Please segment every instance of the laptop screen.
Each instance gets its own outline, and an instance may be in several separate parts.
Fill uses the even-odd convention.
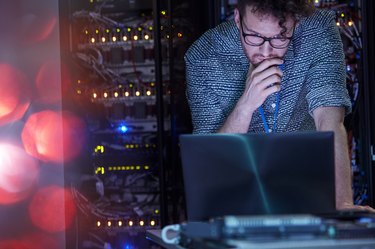
[[[293,133],[246,134],[207,134],[203,135],[187,134],[180,136],[181,154],[187,211],[188,221],[202,220],[227,215],[285,214],[309,213],[314,214],[330,213],[335,211],[334,156],[334,132],[295,132]]]

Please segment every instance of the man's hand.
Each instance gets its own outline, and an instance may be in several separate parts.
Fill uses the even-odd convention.
[[[354,203],[343,203],[341,207],[337,209],[340,211],[362,211],[375,213],[375,209],[367,205],[366,206],[354,205],[352,204]]]
[[[223,125],[218,131],[222,133],[246,133],[249,128],[253,113],[261,106],[269,95],[278,91],[281,89],[280,85],[282,73],[278,66],[284,62],[278,58],[274,58],[263,61],[253,71],[250,66],[248,73],[244,92]]]
[[[274,59],[265,60],[252,70],[249,68],[248,76],[247,77],[245,90],[239,102],[243,102],[249,108],[251,113],[252,113],[263,104],[268,96],[281,90],[280,84],[283,73],[277,66],[283,63],[282,59],[276,58],[272,58]]]

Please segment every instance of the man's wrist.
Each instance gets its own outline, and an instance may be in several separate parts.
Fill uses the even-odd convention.
[[[238,113],[240,115],[244,117],[248,117],[250,114],[250,118],[251,117],[257,108],[252,107],[251,105],[242,99],[244,97],[241,97],[237,103],[235,109]]]

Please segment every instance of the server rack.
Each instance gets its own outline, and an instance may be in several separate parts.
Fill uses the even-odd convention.
[[[191,26],[185,1],[103,0],[82,0],[78,1],[60,1],[62,25],[61,40],[64,53],[63,60],[69,61],[72,80],[71,95],[65,98],[64,105],[79,114],[86,120],[88,141],[87,152],[73,163],[77,165],[66,173],[66,184],[70,186],[79,210],[75,228],[71,230],[67,239],[71,243],[71,248],[93,248],[98,245],[104,248],[153,248],[145,239],[145,230],[159,228],[168,223],[180,222],[183,218],[183,194],[178,154],[178,134],[190,131],[190,123],[184,96],[184,75],[183,56],[187,48]]]

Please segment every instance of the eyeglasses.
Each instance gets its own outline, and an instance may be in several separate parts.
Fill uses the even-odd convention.
[[[243,40],[244,38],[245,43],[251,46],[262,46],[267,40],[273,48],[277,49],[281,49],[286,48],[289,44],[290,40],[291,40],[293,35],[289,37],[272,37],[270,38],[255,34],[248,34],[244,32],[242,22],[242,16],[240,16],[240,24],[242,32]]]

